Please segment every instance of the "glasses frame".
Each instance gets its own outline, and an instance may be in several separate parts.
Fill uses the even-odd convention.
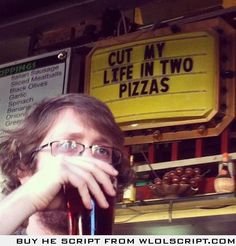
[[[33,151],[32,155],[34,155],[38,152],[39,152],[47,147],[51,147],[50,148],[51,155],[56,156],[53,152],[52,146],[54,143],[73,142],[82,147],[84,149],[77,154],[79,155],[83,154],[86,149],[90,149],[93,154],[92,150],[93,148],[98,147],[107,148],[112,150],[112,154],[114,151],[118,154],[117,158],[120,159],[116,162],[113,162],[113,156],[112,159],[112,165],[116,165],[121,163],[122,157],[123,156],[121,151],[120,150],[120,149],[113,147],[101,145],[95,144],[88,146],[85,145],[81,143],[74,140],[56,140],[58,141],[53,141],[43,145],[37,148]],[[96,159],[100,160],[97,158],[96,158]]]

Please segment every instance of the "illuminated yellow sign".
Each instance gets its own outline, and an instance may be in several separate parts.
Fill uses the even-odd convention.
[[[187,120],[190,122],[207,121],[215,115],[218,107],[217,103],[218,87],[218,67],[217,40],[216,36],[211,33],[205,32],[195,32],[147,39],[129,42],[108,47],[95,48],[90,55],[89,70],[89,80],[88,93],[104,101],[110,108],[115,116],[117,122],[124,126],[128,124],[153,122],[158,126],[162,126],[182,123]]]

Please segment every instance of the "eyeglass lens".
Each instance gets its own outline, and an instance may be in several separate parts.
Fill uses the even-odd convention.
[[[81,144],[75,141],[65,140],[63,141],[56,141],[51,143],[51,151],[52,155],[57,156],[55,155],[63,154],[69,156],[73,156],[82,154],[86,148],[83,144]],[[95,145],[91,145],[93,146],[87,147],[88,149],[89,147],[94,158],[114,164],[119,162],[121,157],[121,153],[117,150],[110,147]]]

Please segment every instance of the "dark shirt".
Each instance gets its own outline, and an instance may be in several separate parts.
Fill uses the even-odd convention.
[[[27,235],[26,230],[27,229],[23,227],[19,227],[12,235]]]

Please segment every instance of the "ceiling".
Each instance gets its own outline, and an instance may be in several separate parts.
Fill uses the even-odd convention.
[[[28,54],[31,37],[36,36],[33,34],[43,34],[53,30],[66,28],[70,29],[86,21],[87,26],[87,20],[93,23],[102,17],[106,9],[117,9],[122,11],[129,18],[133,18],[134,8],[140,7],[145,26],[153,25],[153,29],[173,23],[190,22],[213,17],[220,16],[227,20],[232,25],[236,28],[236,6],[224,9],[222,5],[223,0],[207,0],[203,1],[189,0],[42,0],[38,1],[26,0],[0,0],[0,64],[26,57]]]
[[[0,39],[13,38],[28,35],[35,31],[46,31],[57,27],[61,25],[68,25],[72,22],[90,18],[99,18],[104,10],[107,8],[117,8],[125,10],[134,6],[138,6],[151,1],[149,0],[103,0],[42,0],[38,1],[26,0],[0,0],[0,31],[1,35]]]
[[[92,19],[100,18],[106,8],[114,8],[122,10],[134,9],[134,7],[142,7],[143,15],[158,21],[168,16],[171,19],[183,15],[184,18],[206,13],[208,14],[216,10],[220,11],[222,8],[222,0],[208,0],[204,1],[186,0],[42,0],[38,1],[26,0],[0,0],[0,41],[17,37],[29,36],[34,32],[45,32],[62,26],[68,26],[73,23],[87,19]]]

